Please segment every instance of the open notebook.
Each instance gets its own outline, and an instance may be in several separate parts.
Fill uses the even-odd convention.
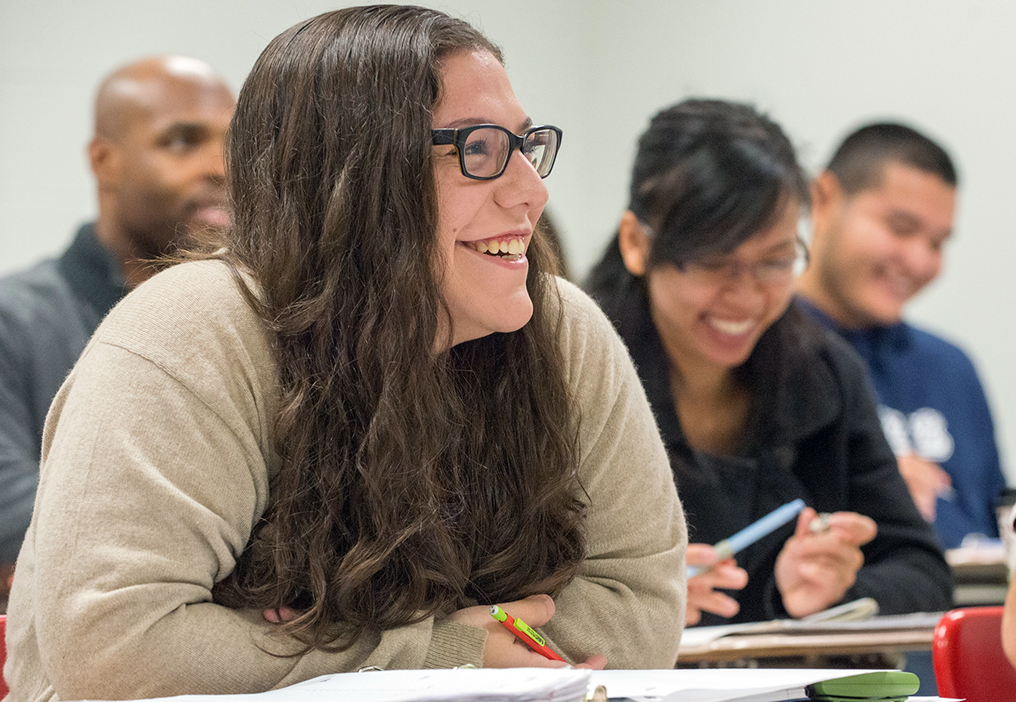
[[[712,626],[686,628],[683,632],[680,644],[679,659],[684,655],[706,650],[713,641],[730,636],[748,636],[776,634],[864,633],[914,630],[918,629],[931,631],[942,617],[943,612],[879,616],[877,603],[871,598],[863,598],[799,619],[785,619]]]
[[[625,699],[637,702],[778,702],[807,699],[835,702],[846,700],[903,700],[918,689],[917,676],[899,671],[878,671],[803,669],[732,669],[597,671],[570,669],[522,668],[518,669],[472,669],[383,671],[326,675],[288,687],[258,694],[238,695],[190,695],[164,699],[176,702],[385,702],[430,702],[441,700],[456,702],[542,701],[561,702],[580,702],[584,700]]]

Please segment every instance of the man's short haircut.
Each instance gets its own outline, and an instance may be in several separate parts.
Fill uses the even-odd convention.
[[[845,193],[849,196],[865,189],[877,186],[881,181],[884,163],[897,162],[936,175],[954,188],[958,181],[956,170],[950,157],[942,147],[928,137],[909,127],[898,123],[875,123],[857,129],[844,140],[833,156],[827,168],[836,176]]]

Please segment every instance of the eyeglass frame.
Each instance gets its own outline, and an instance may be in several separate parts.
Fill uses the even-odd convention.
[[[725,276],[726,280],[736,280],[740,275],[742,269],[748,269],[751,274],[753,280],[757,283],[765,285],[779,283],[777,280],[767,281],[758,275],[757,268],[766,261],[759,261],[752,264],[745,264],[739,261],[735,261],[724,264],[728,270]],[[806,241],[799,233],[795,239],[795,250],[799,253],[795,254],[793,265],[803,260],[802,273],[810,263],[810,251]],[[702,264],[693,260],[674,261],[673,265],[682,273],[686,273],[689,265],[694,266]],[[644,222],[638,221],[648,239],[652,239],[655,235],[654,229]],[[789,282],[800,273],[794,273],[792,267]],[[732,264],[736,267],[731,273],[729,269]]]
[[[772,261],[757,261],[753,263],[744,263],[740,261],[728,261],[723,264],[723,277],[725,281],[736,280],[740,277],[742,270],[747,270],[758,285],[774,285],[791,283],[796,276],[801,274],[793,271],[799,261],[803,261],[801,272],[810,264],[810,252],[807,244],[799,234],[795,240],[795,254],[791,267],[790,273],[786,281],[776,278],[772,278],[767,280],[765,276],[761,276],[758,271],[761,266],[772,263]],[[711,272],[698,261],[690,260],[673,263],[683,273],[687,273],[689,266],[697,266],[704,272]],[[714,271],[719,272],[719,267]]]
[[[502,126],[494,124],[479,124],[459,129],[450,128],[432,129],[432,145],[453,145],[456,149],[460,170],[463,176],[471,179],[484,181],[496,179],[503,175],[511,159],[513,153],[517,148],[521,151],[528,137],[535,132],[546,130],[550,130],[556,133],[557,139],[557,144],[550,167],[545,174],[541,175],[541,179],[547,177],[552,170],[562,141],[563,133],[561,129],[552,125],[545,125],[533,126],[527,129],[520,135],[516,135],[510,130]],[[465,164],[464,147],[469,136],[472,132],[483,128],[491,128],[499,130],[507,135],[509,144],[505,160],[499,172],[494,175],[486,176],[479,176],[471,174],[467,171]]]

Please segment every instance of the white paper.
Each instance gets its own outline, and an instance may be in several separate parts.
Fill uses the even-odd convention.
[[[517,668],[513,669],[472,669],[406,670],[325,675],[284,688],[256,694],[230,695],[187,695],[146,702],[435,702],[442,700],[453,702],[580,702],[599,685],[605,685],[609,698],[627,698],[640,702],[775,702],[804,698],[804,689],[808,684],[874,671],[851,669],[686,669],[593,671],[574,669]],[[911,702],[940,700],[936,697],[912,697]]]
[[[334,674],[318,677],[287,687],[256,694],[226,695],[189,695],[161,698],[161,702],[295,702],[434,702],[438,701],[477,702],[528,701],[582,702],[589,688],[590,671],[582,669],[516,668],[512,669],[461,669],[405,670]]]

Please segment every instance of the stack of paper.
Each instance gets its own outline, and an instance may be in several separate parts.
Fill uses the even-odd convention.
[[[454,702],[583,702],[588,692],[590,699],[624,699],[634,702],[781,702],[793,700],[881,700],[904,700],[918,688],[916,676],[898,671],[878,671],[802,669],[727,669],[594,671],[573,669],[518,668],[508,669],[398,670],[327,675],[288,687],[258,694],[184,696],[162,699],[177,702],[435,702],[439,700]]]
[[[471,702],[583,702],[589,687],[590,671],[577,669],[518,668],[514,669],[463,669],[403,670],[334,674],[319,677],[287,687],[258,694],[234,695],[188,695],[162,699],[180,702],[432,702],[438,701]]]

